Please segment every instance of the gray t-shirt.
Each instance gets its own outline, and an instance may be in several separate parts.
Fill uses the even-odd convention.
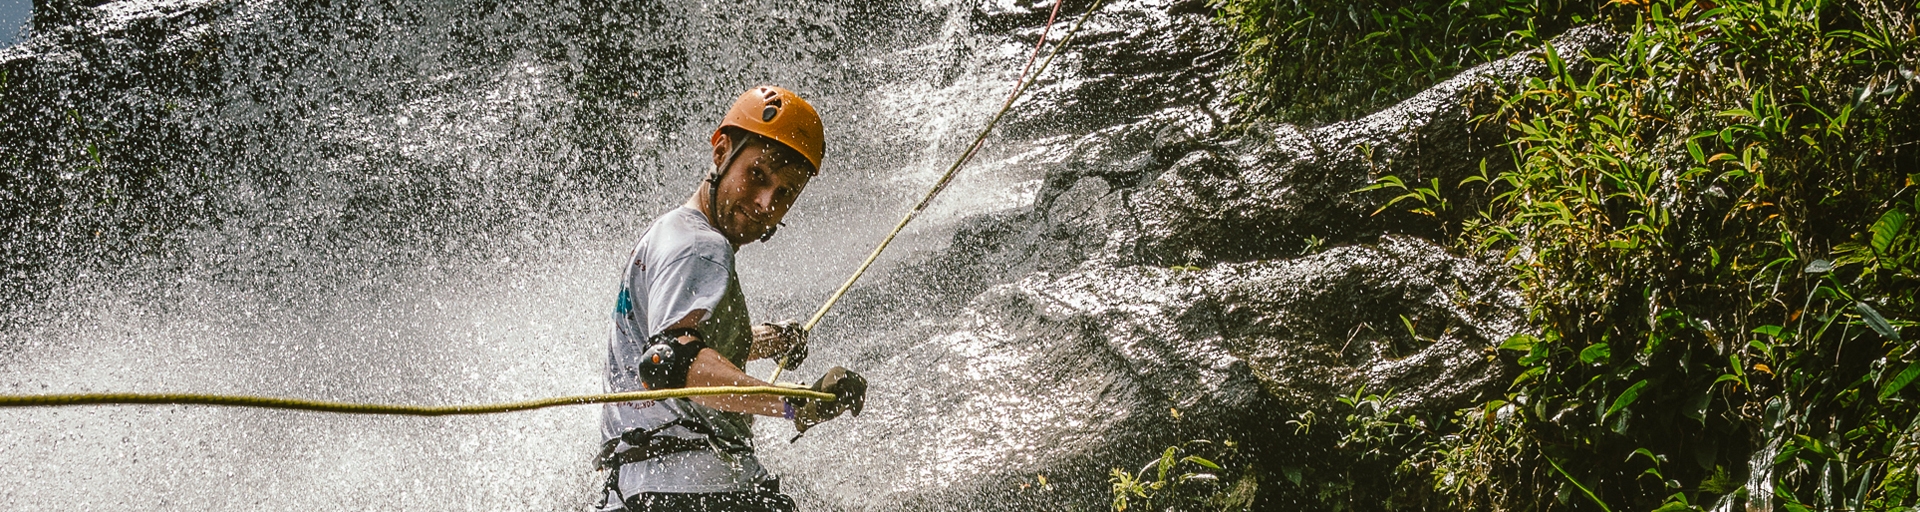
[[[643,390],[636,365],[646,348],[648,339],[697,309],[709,312],[698,324],[706,344],[738,366],[743,365],[751,340],[747,308],[734,271],[734,247],[695,209],[682,206],[659,217],[644,234],[625,269],[613,315],[613,327],[609,343],[607,388],[610,393]],[[619,487],[624,497],[643,492],[698,493],[749,491],[770,477],[752,454],[728,454],[711,449],[669,454],[620,467]],[[607,404],[603,409],[603,439],[613,439],[632,429],[652,429],[681,418],[700,419],[729,440],[752,447],[751,416],[715,410],[684,399]],[[704,441],[701,435],[675,425],[660,434]]]

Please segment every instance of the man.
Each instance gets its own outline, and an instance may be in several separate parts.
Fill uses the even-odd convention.
[[[792,368],[805,356],[805,333],[791,322],[751,326],[734,267],[734,253],[743,245],[768,239],[819,167],[824,153],[824,132],[816,111],[792,91],[764,85],[741,94],[711,137],[713,169],[684,205],[657,218],[642,237],[625,270],[615,308],[609,349],[608,388],[615,392],[682,387],[767,385],[740,370],[748,359],[781,358]],[[801,431],[851,410],[857,416],[863,404],[865,383],[857,374],[835,366],[811,388],[836,395],[836,401],[816,401],[765,395],[732,395],[609,404],[603,408],[604,444],[600,464],[610,472],[599,511],[791,511],[794,505],[757,461],[752,446],[751,414],[791,419]]]

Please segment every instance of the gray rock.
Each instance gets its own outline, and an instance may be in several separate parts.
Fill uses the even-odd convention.
[[[794,477],[818,502],[848,507],[918,510],[1059,508],[1104,507],[1106,471],[1150,461],[1166,446],[1190,439],[1240,438],[1267,464],[1297,463],[1285,450],[1305,443],[1285,421],[1304,411],[1332,411],[1338,397],[1361,389],[1391,394],[1397,408],[1430,417],[1467,405],[1512,378],[1492,355],[1498,342],[1526,328],[1520,298],[1502,284],[1501,266],[1453,253],[1428,239],[1445,220],[1408,215],[1370,215],[1391,195],[1350,193],[1384,172],[1456,182],[1496,149],[1492,135],[1471,125],[1474,103],[1494,81],[1542,72],[1540,64],[1524,54],[1473,69],[1401,104],[1363,119],[1316,128],[1256,126],[1228,139],[1207,110],[1183,105],[1091,132],[1071,143],[1075,157],[1050,173],[1031,210],[978,216],[959,229],[950,248],[923,257],[864,288],[826,332],[856,344],[877,389],[893,397],[869,408],[877,427],[856,426],[791,447],[771,447],[772,456],[853,468],[847,475],[893,475],[881,482],[813,474]],[[1555,40],[1563,56],[1613,40],[1599,29],[1581,29]],[[1030,489],[1033,475],[1046,475],[1057,488],[1049,494]],[[1091,180],[1106,193],[1072,195]]]
[[[1165,264],[1249,260],[1298,253],[1311,237],[1338,243],[1365,240],[1383,233],[1440,234],[1442,220],[1393,212],[1373,213],[1400,191],[1355,192],[1382,175],[1397,175],[1415,187],[1436,178],[1447,188],[1478,172],[1483,157],[1497,170],[1505,160],[1495,155],[1501,128],[1476,125],[1472,119],[1494,107],[1491,91],[1496,83],[1546,72],[1535,51],[1475,67],[1383,111],[1359,119],[1310,129],[1287,125],[1255,125],[1225,150],[1199,150],[1184,157],[1155,184],[1134,195],[1134,212],[1140,229],[1133,243],[1144,260]],[[1580,52],[1610,45],[1618,37],[1601,27],[1585,27],[1553,39],[1558,53],[1577,63]]]

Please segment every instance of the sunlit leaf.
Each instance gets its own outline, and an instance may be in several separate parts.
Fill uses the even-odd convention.
[[[1644,457],[1656,465],[1661,462],[1660,458],[1655,455],[1652,451],[1643,447],[1635,450],[1627,457],[1626,461],[1632,461],[1635,456],[1640,456]]]
[[[1527,334],[1517,334],[1507,338],[1498,348],[1504,350],[1529,351],[1538,340],[1534,336]]]
[[[1157,464],[1158,469],[1157,480],[1164,481],[1170,468],[1175,464],[1175,457],[1178,447],[1168,447],[1163,455],[1159,460]]]
[[[1583,349],[1579,354],[1580,362],[1588,364],[1594,364],[1607,361],[1610,357],[1610,347],[1605,343],[1595,343]]]
[[[1878,393],[1878,398],[1883,401],[1890,399],[1896,395],[1920,376],[1920,362],[1908,363],[1906,368],[1892,378],[1883,383]]]
[[[1649,384],[1648,380],[1642,379],[1631,386],[1624,391],[1615,399],[1613,403],[1603,415],[1603,419],[1610,417],[1634,403],[1639,398],[1641,391]]]
[[[1895,240],[1904,229],[1908,219],[1907,213],[1899,209],[1892,209],[1883,214],[1870,228],[1872,236],[1871,245],[1876,254],[1887,255]]]
[[[1545,374],[1547,369],[1545,366],[1537,366],[1528,369],[1515,379],[1512,385],[1514,387],[1518,387],[1535,379],[1540,376]]]
[[[1204,458],[1197,456],[1189,456],[1182,459],[1183,462],[1191,462],[1211,469],[1218,470],[1222,469],[1219,465]]]

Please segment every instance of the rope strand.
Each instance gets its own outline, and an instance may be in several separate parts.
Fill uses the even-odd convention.
[[[0,407],[22,407],[149,404],[196,405],[242,407],[336,413],[382,415],[429,416],[477,415],[530,410],[562,406],[721,395],[773,395],[825,400],[835,399],[832,394],[800,389],[771,386],[748,386],[744,387],[707,387],[571,396],[491,404],[434,406],[370,404],[287,398],[183,393],[163,394],[115,393],[94,393],[31,395],[0,395]]]

